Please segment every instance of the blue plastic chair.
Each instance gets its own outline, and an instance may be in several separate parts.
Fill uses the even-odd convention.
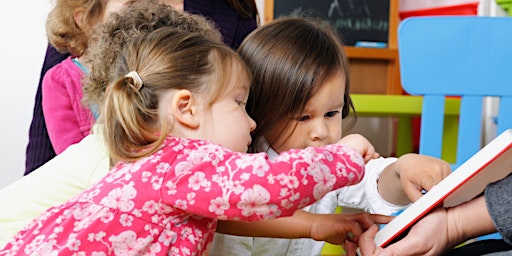
[[[419,153],[441,158],[443,130],[443,116],[446,96],[459,96],[461,100],[459,115],[458,132],[456,152],[456,162],[452,165],[454,169],[476,153],[483,145],[483,101],[486,96],[499,97],[499,107],[498,114],[494,119],[497,125],[497,135],[512,126],[512,17],[452,16],[434,16],[430,17],[417,17],[405,19],[399,26],[398,31],[399,59],[402,85],[405,91],[412,95],[423,95],[423,101],[420,134]],[[485,238],[495,238],[500,236],[494,235]]]
[[[433,16],[429,17],[417,17],[405,19],[399,26],[398,31],[399,57],[402,86],[406,92],[412,95],[423,95],[422,116],[419,153],[441,158],[444,108],[446,96],[460,96],[461,104],[459,115],[458,142],[456,156],[455,168],[472,156],[482,147],[483,107],[483,99],[487,96],[494,96],[500,99],[498,116],[495,117],[498,134],[512,127],[512,17],[452,16]]]

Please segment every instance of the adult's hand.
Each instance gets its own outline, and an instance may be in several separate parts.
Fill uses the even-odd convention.
[[[374,241],[375,235],[377,232],[377,226],[373,226],[361,235],[359,242],[359,247],[362,255],[393,256],[405,256],[420,255],[433,256],[441,254],[442,252],[451,247],[448,237],[448,224],[447,211],[443,208],[439,208],[423,218],[411,228],[407,236],[383,249],[377,246]]]

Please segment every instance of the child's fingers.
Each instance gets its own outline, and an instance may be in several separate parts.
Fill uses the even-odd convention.
[[[356,221],[348,221],[347,223],[349,231],[346,233],[346,237],[342,240],[346,241],[345,240],[357,241],[359,237],[363,232],[363,228],[358,220],[354,220]]]
[[[365,163],[366,163],[371,160],[374,159],[378,158],[380,155],[379,153],[375,152],[367,152],[367,154],[363,156],[364,158]]]
[[[368,143],[366,151],[363,155],[364,160],[366,163],[371,160],[379,157],[379,153],[376,152],[376,150],[372,144]]]
[[[373,145],[364,137],[359,134],[349,134],[338,141],[338,143],[345,144],[350,146],[357,150],[363,157],[365,163],[372,159],[377,158],[379,155],[376,151]]]
[[[390,216],[377,214],[371,214],[371,216],[375,224],[386,224],[393,220],[394,216]]]
[[[389,216],[377,214],[371,214],[364,212],[366,213],[360,213],[353,215],[354,217],[359,223],[363,229],[363,230],[367,230],[369,228],[374,224],[385,224],[392,220],[394,218],[393,216]]]
[[[346,254],[344,255],[351,256],[356,256],[356,254],[357,244],[348,240],[343,244],[343,248]]]
[[[359,223],[361,227],[365,230],[367,229],[374,224],[374,219],[371,214],[364,212],[365,213],[360,213],[353,215]]]
[[[363,212],[364,213],[348,214],[342,214],[339,216],[343,216],[344,221],[339,222],[337,234],[336,236],[332,236],[329,242],[335,244],[341,244],[339,245],[349,244],[349,242],[357,244],[360,238],[364,233],[368,229],[376,225],[374,224],[383,224],[388,222],[394,218],[392,216],[388,216],[376,214],[370,214]],[[354,253],[357,246],[354,245]]]
[[[410,166],[402,170],[400,175],[403,189],[404,192],[413,203],[423,195],[425,191],[429,191],[447,176],[451,173],[451,166],[446,162],[442,160],[426,156],[413,155],[412,157],[409,157],[406,166]],[[414,166],[418,166],[418,168],[409,168]]]
[[[333,244],[342,245],[348,240],[357,241],[358,237],[363,233],[362,228],[357,220],[345,220],[335,224],[335,226],[331,226],[331,229],[325,237],[319,237],[315,240],[323,240]]]
[[[421,180],[414,183],[414,181],[405,182],[405,184],[403,184],[403,191],[412,202],[416,201],[423,196],[426,191],[428,191],[432,189],[435,185],[441,181],[443,177],[435,178],[432,176],[424,176]]]

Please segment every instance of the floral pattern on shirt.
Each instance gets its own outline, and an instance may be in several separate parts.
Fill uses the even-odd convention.
[[[36,219],[19,233],[0,253],[6,255],[206,255],[219,219],[254,221],[292,215],[295,210],[310,204],[332,190],[359,182],[364,175],[364,162],[360,154],[345,145],[331,145],[323,147],[288,151],[270,161],[265,153],[249,154],[232,152],[223,147],[203,141],[169,137],[157,153],[134,162],[117,164],[105,178],[63,205],[51,208]]]

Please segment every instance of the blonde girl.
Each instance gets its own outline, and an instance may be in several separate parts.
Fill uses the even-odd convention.
[[[124,7],[129,0],[57,0],[54,7],[48,15],[46,25],[48,39],[50,44],[61,53],[69,53],[70,56],[47,71],[42,80],[42,107],[47,131],[53,148],[58,155],[69,146],[78,142],[90,133],[91,127],[94,122],[95,118],[89,107],[82,104],[82,79],[89,73],[90,65],[88,58],[88,50],[96,25],[102,23],[109,13],[115,12]]]
[[[9,240],[33,219],[50,207],[59,205],[75,196],[106,175],[111,168],[101,132],[100,124],[96,122],[92,128],[93,132],[77,143],[69,147],[65,151],[34,171],[31,175],[27,175],[0,190],[0,200],[3,206],[0,212],[0,248],[4,247]],[[101,88],[101,92],[92,89],[84,93],[84,97],[89,96],[91,104],[100,104],[92,99],[103,99],[105,87],[111,77],[106,75],[110,69],[114,65],[114,61],[128,41],[132,41],[136,37],[163,27],[171,27],[199,33],[209,37],[213,40],[221,41],[221,36],[212,23],[202,16],[176,12],[171,6],[150,0],[142,0],[134,2],[130,2],[118,12],[112,14],[101,26],[101,35],[98,39],[98,43],[88,49],[93,57],[91,72],[88,77],[85,87]],[[93,86],[93,81],[99,81],[99,86]],[[100,81],[100,77],[106,79]]]

